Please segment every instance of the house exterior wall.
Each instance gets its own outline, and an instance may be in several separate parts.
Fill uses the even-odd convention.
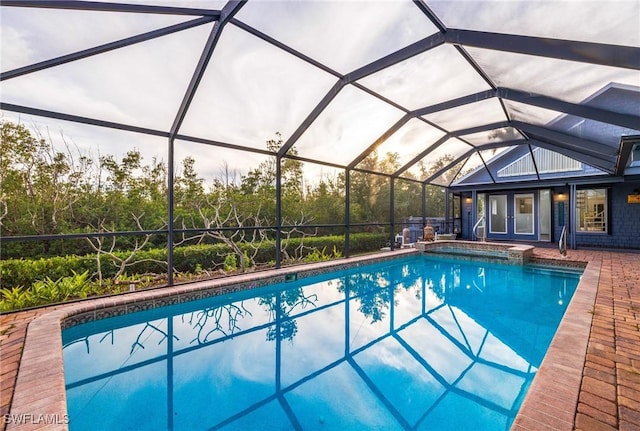
[[[640,204],[627,203],[627,196],[640,191],[640,181],[618,183],[608,186],[608,216],[609,224],[607,233],[591,233],[576,231],[575,240],[577,248],[604,248],[640,250]],[[563,226],[567,225],[569,231],[576,230],[575,209],[571,207],[570,191],[568,187],[554,187],[552,191],[552,215],[553,225],[551,241],[555,243],[559,241]],[[472,230],[475,223],[475,203],[470,199],[471,193],[461,192],[462,222],[462,239],[474,240]],[[599,188],[604,186],[594,185],[590,188]],[[536,196],[539,190],[535,190]],[[490,192],[485,192],[487,196]]]
[[[631,204],[627,202],[627,196],[640,188],[640,181],[636,182],[627,182],[613,185],[609,191],[609,232],[606,234],[576,232],[576,247],[586,247],[618,248],[633,249],[640,249],[640,204]]]

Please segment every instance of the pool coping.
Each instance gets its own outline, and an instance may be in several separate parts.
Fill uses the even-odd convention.
[[[157,289],[101,298],[70,304],[35,318],[28,327],[9,414],[28,418],[20,423],[14,422],[8,424],[6,430],[68,430],[62,346],[62,330],[73,325],[117,315],[244,290],[285,281],[286,277],[295,274],[301,278],[313,276],[334,270],[356,267],[361,265],[395,259],[399,256],[420,253],[417,249],[403,249],[389,252],[252,273],[221,279],[216,279]],[[600,262],[588,264],[549,349],[514,422],[512,429],[528,429],[544,427],[551,423],[557,429],[572,429],[591,323],[592,312],[599,278]]]
[[[574,430],[574,421],[577,408],[586,357],[601,269],[601,261],[589,261],[586,266],[572,298],[549,348],[537,372],[517,415],[511,430],[517,431],[543,429],[566,430]]]

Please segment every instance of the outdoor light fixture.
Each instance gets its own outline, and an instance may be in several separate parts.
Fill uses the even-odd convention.
[[[565,200],[565,193],[562,191],[558,191],[558,192],[554,194],[554,201],[561,202]]]

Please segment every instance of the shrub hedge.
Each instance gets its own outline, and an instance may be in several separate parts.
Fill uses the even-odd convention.
[[[72,255],[35,259],[12,259],[0,260],[0,288],[29,287],[35,283],[49,278],[54,280],[74,274],[88,273],[93,280],[97,276],[98,270],[96,253],[82,256]],[[232,252],[230,248],[221,244],[193,245],[174,248],[174,267],[177,272],[194,273],[200,269],[209,270],[222,267],[226,256]],[[126,269],[127,274],[166,273],[167,248],[158,248],[140,251],[136,254],[134,263]],[[359,233],[350,235],[350,253],[361,253],[377,250],[385,244],[388,239],[384,233]],[[332,253],[334,248],[344,254],[344,236],[339,236],[305,237],[303,256],[295,256],[300,259],[316,250]],[[255,262],[266,263],[273,262],[275,257],[274,242],[264,242],[260,247],[255,258]],[[113,278],[119,268],[109,256],[102,254],[100,260],[103,278]],[[289,239],[286,248],[288,252],[293,257],[294,250],[300,246],[300,238]],[[130,254],[124,251],[114,253],[120,259],[126,259]],[[246,245],[240,243],[240,249],[250,255],[253,251]]]

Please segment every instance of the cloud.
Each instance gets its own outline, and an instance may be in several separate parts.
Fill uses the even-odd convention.
[[[344,74],[438,31],[433,25],[411,2],[394,1],[264,1],[247,4],[238,14],[239,19],[280,40],[292,47]]]
[[[418,119],[412,119],[386,141],[378,147],[378,154],[382,155],[388,152],[396,152],[399,156],[398,160],[401,166],[404,165],[431,145],[444,135],[445,133],[433,127]],[[418,172],[413,172],[416,176]]]
[[[476,48],[466,48],[471,57],[483,68],[496,85],[545,95],[570,102],[579,103],[612,82],[636,86],[640,85],[640,76],[637,71],[593,64],[573,62],[572,61]]]
[[[444,45],[425,52],[360,80],[359,82],[408,109],[417,109],[462,96],[489,89],[488,85],[469,65],[453,46]]]
[[[432,0],[427,2],[448,28],[454,28],[543,37],[633,46],[640,47],[640,33],[638,29],[638,16],[640,16],[640,2],[633,0],[593,1],[585,0],[557,0],[531,1],[515,0],[451,1]]]
[[[188,17],[161,15],[144,15],[128,13],[80,11],[30,8],[2,7],[2,71],[24,66],[138,34],[188,20]],[[12,45],[19,40],[19,46]]]
[[[435,123],[449,131],[454,131],[463,129],[497,122],[506,121],[507,119],[497,98],[492,98],[441,111],[425,116],[428,120]]]
[[[23,65],[29,64],[33,55],[33,50],[30,45],[24,34],[14,27],[9,26],[5,26],[3,21],[3,25],[0,28],[0,38],[1,65],[3,71],[13,69]]]
[[[296,145],[300,155],[318,160],[323,160],[346,165],[369,146],[401,117],[403,113],[395,108],[352,86],[346,86],[336,97],[300,139]]]
[[[252,148],[266,149],[265,141],[274,138],[276,132],[280,132],[285,140],[290,136],[313,108],[335,82],[336,78],[311,66],[305,62],[252,36],[232,25],[228,25],[225,29],[199,87],[181,130],[186,134],[243,145]]]
[[[198,58],[198,52],[183,50],[184,46],[195,45],[202,46],[208,34],[207,27],[192,29],[181,33],[149,41],[19,77],[3,82],[2,101],[66,113],[169,131]]]

